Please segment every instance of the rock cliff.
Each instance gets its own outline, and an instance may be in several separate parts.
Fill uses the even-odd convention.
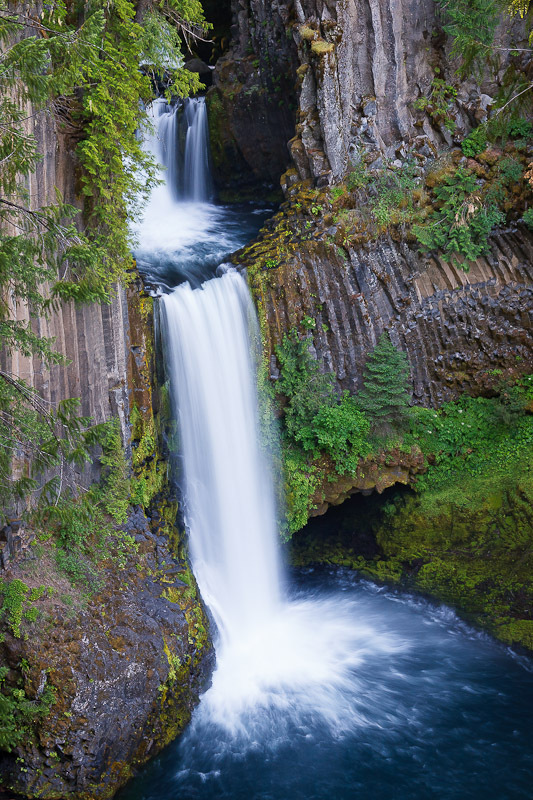
[[[99,423],[116,416],[120,419],[123,441],[129,442],[128,362],[132,355],[129,330],[128,301],[124,287],[118,285],[110,304],[96,303],[77,305],[73,302],[60,304],[53,309],[48,319],[34,317],[27,306],[20,304],[12,308],[13,318],[25,322],[31,318],[33,331],[41,336],[55,339],[55,347],[68,361],[46,370],[38,356],[28,358],[16,353],[12,356],[0,353],[1,368],[23,379],[42,396],[44,402],[56,405],[63,399],[80,398],[82,414]],[[42,154],[34,173],[29,176],[26,187],[32,208],[38,209],[56,202],[56,188],[66,202],[79,207],[80,201],[76,194],[76,162],[74,151],[77,142],[69,128],[51,106],[46,111],[34,114],[30,108],[25,126],[27,135],[35,137],[38,152]],[[86,486],[99,477],[97,463],[94,468],[75,475],[76,481]]]
[[[532,199],[522,173],[533,156],[531,141],[516,149],[511,141],[468,159],[459,146],[472,129],[486,120],[508,69],[528,71],[525,57],[507,52],[508,41],[525,39],[520,21],[495,32],[502,57],[483,75],[460,78],[434,0],[343,0],[290,0],[275,7],[291,40],[281,42],[296,84],[295,134],[287,143],[291,164],[280,180],[286,200],[255,243],[234,258],[247,272],[259,311],[272,381],[280,375],[274,347],[293,329],[312,339],[312,348],[324,370],[334,372],[340,390],[359,391],[365,362],[384,329],[409,359],[413,403],[436,407],[463,394],[491,396],[502,382],[531,372],[533,362],[532,333],[533,297],[533,236],[520,217]],[[434,186],[462,170],[475,176],[477,202],[501,185],[501,171],[510,162],[518,164],[518,176],[509,181],[502,204],[508,222],[492,232],[485,249],[465,264],[435,249],[423,251],[413,232],[413,219],[425,220],[435,207]],[[252,50],[258,66],[283,33],[266,25],[263,40],[246,35],[265,16],[264,3],[251,1],[247,4],[233,3],[238,26],[238,40],[229,57]],[[316,515],[355,492],[371,489],[370,470],[363,480],[332,476],[324,466],[321,480],[307,512]],[[279,147],[287,132],[279,126],[265,130],[270,147]],[[420,466],[414,464],[400,480],[412,483]],[[373,485],[381,492],[385,485],[379,468]],[[458,207],[456,221],[468,222],[468,213]],[[229,111],[228,131],[234,131],[235,120]],[[394,182],[405,189],[391,192]],[[411,175],[402,185],[400,175]]]
[[[13,629],[5,630],[0,648],[1,664],[7,668],[6,688],[16,687],[38,708],[48,686],[54,700],[42,715],[26,717],[20,709],[14,712],[19,737],[11,752],[0,751],[0,770],[4,786],[32,798],[110,798],[136,768],[177,736],[185,728],[207,675],[210,652],[207,622],[193,575],[187,566],[183,542],[172,524],[177,507],[165,505],[148,520],[139,506],[130,516],[125,529],[135,542],[122,556],[109,559],[91,579],[91,585],[74,587],[57,567],[53,548],[37,543],[30,545],[6,577],[13,581],[21,581],[33,592],[45,584],[49,589],[33,606],[39,613],[37,622],[23,621],[20,638]]]
[[[408,241],[398,242],[385,235],[377,241],[348,247],[341,251],[326,235],[296,243],[280,237],[279,229],[265,233],[263,240],[242,255],[243,264],[250,265],[251,284],[264,315],[267,346],[269,353],[289,329],[305,330],[306,320],[315,320],[312,331],[315,353],[328,370],[335,372],[341,387],[354,392],[360,388],[365,360],[384,328],[389,331],[394,344],[406,352],[410,361],[413,397],[420,404],[439,405],[463,392],[484,393],[498,380],[532,371],[533,236],[523,225],[498,232],[492,237],[490,255],[477,260],[466,273],[438,256],[424,259]],[[277,379],[277,363],[271,355],[271,378]]]
[[[339,3],[297,0],[276,6],[276,12],[289,28],[297,55],[298,106],[295,135],[288,144],[293,164],[281,181],[289,201],[265,231],[259,244],[238,258],[249,270],[251,283],[260,306],[269,354],[287,330],[305,327],[305,320],[316,320],[312,333],[317,357],[336,374],[341,388],[356,391],[360,386],[364,360],[384,328],[390,331],[392,340],[409,355],[415,402],[438,405],[463,391],[478,392],[490,389],[490,370],[510,376],[531,370],[532,236],[525,226],[513,224],[492,236],[489,255],[477,259],[466,273],[440,254],[424,256],[404,229],[367,236],[344,235],[342,247],[338,247],[340,221],[319,193],[307,189],[341,183],[355,163],[375,171],[387,165],[400,169],[412,157],[423,175],[427,166],[462,141],[472,126],[483,120],[511,57],[502,58],[497,70],[476,83],[473,79],[457,81],[449,55],[450,45],[440,27],[433,0],[412,0],[390,3],[383,0],[349,0]],[[431,107],[417,107],[417,100],[427,96],[437,76],[459,87],[448,103],[448,121]],[[239,26],[238,53],[245,51],[246,31],[264,16],[263,4],[251,2],[246,8],[235,5]],[[280,30],[274,30],[266,41],[253,39],[254,52],[267,54]],[[276,378],[276,361],[271,355],[271,378]],[[271,131],[281,139],[285,133],[279,126]],[[368,204],[370,197],[358,196],[356,203]],[[502,29],[498,34],[503,44],[509,34]],[[295,59],[283,38],[283,48]]]

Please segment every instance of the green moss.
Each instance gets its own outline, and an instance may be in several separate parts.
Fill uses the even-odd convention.
[[[133,475],[130,482],[130,494],[129,501],[134,504],[139,504],[144,508],[148,508],[156,495],[162,491],[165,485],[167,477],[167,470],[166,466],[159,457],[153,412],[150,410],[147,415],[142,415],[137,405],[133,404],[130,418],[132,429],[132,457]]]
[[[316,30],[304,24],[299,27],[299,31],[300,35],[304,41],[313,41],[318,34]]]
[[[104,468],[101,497],[104,508],[118,524],[125,522],[130,501],[129,497],[130,493],[129,466],[126,459],[121,434],[120,422],[116,417],[101,425],[101,442],[103,451],[100,461]]]
[[[497,637],[512,645],[520,645],[528,649],[533,650],[533,620],[515,620],[499,625],[495,631]]]
[[[311,43],[311,51],[316,54],[321,56],[331,52],[335,49],[335,45],[333,43],[329,43],[323,40],[319,39]]]

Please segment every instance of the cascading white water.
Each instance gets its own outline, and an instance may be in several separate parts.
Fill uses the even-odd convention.
[[[283,595],[277,541],[272,480],[259,440],[258,409],[253,352],[258,336],[255,314],[245,281],[234,269],[194,290],[186,283],[161,298],[164,314],[167,365],[171,378],[175,412],[179,422],[185,483],[185,518],[189,531],[193,567],[203,597],[211,610],[218,626],[217,665],[212,687],[203,699],[202,713],[234,733],[244,733],[249,738],[255,728],[264,726],[264,710],[271,725],[271,716],[290,706],[290,716],[276,723],[278,729],[301,716],[317,714],[337,731],[361,723],[356,703],[350,673],[368,651],[389,650],[397,646],[393,637],[370,630],[364,622],[354,623],[353,612],[341,599],[288,601]]]
[[[154,124],[154,132],[145,135],[145,145],[164,168],[163,178],[167,192],[173,200],[191,201],[196,203],[209,202],[212,196],[212,184],[209,166],[208,128],[207,111],[204,97],[186,99],[172,104],[160,98],[153,102],[149,112]]]
[[[275,539],[275,514],[270,473],[258,443],[259,435],[254,361],[250,344],[259,337],[255,315],[245,282],[237,272],[229,271],[223,277],[206,282],[202,290],[192,290],[187,283],[162,298],[165,315],[167,359],[173,382],[175,407],[180,427],[184,469],[187,524],[191,532],[191,550],[195,572],[205,600],[213,612],[222,641],[226,644],[244,636],[278,611],[281,599],[280,576]]]
[[[248,215],[253,222],[247,237],[243,214],[211,203],[212,181],[209,168],[207,115],[204,97],[197,97],[171,104],[162,99],[155,100],[147,111],[153,125],[144,131],[144,147],[162,167],[159,173],[162,183],[153,190],[143,215],[132,224],[132,232],[137,240],[136,257],[140,271],[149,276],[151,282],[169,289],[186,279],[195,287],[213,274],[216,267],[228,255],[241,247],[257,230],[255,211]]]
[[[187,128],[185,144],[184,167],[184,184],[183,197],[198,202],[204,202],[210,200],[212,193],[212,188],[209,167],[208,155],[209,151],[209,139],[206,103],[203,98],[195,98],[185,101],[184,112]]]
[[[366,653],[393,650],[399,646],[393,636],[354,621],[353,607],[339,598],[289,601],[284,594],[277,539],[274,494],[269,466],[259,441],[258,402],[255,381],[258,329],[254,308],[244,278],[233,269],[193,290],[187,281],[161,298],[164,322],[166,355],[175,413],[179,422],[185,490],[185,516],[189,534],[193,567],[203,597],[217,622],[217,667],[210,690],[204,696],[198,719],[204,717],[253,742],[254,730],[263,737],[267,728],[294,724],[310,716],[317,716],[337,732],[361,723],[352,671]],[[202,99],[189,107],[188,143],[190,184],[192,193],[207,165],[201,119],[206,114]],[[198,205],[177,203],[167,193],[167,219],[179,220],[181,236],[188,236],[187,217],[195,222]],[[163,111],[156,119],[160,153],[167,154],[176,136]],[[157,189],[146,214],[149,220],[152,207],[160,211],[162,199]],[[160,217],[156,237],[168,236]]]

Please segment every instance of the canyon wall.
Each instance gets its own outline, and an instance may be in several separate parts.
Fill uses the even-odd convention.
[[[274,347],[290,328],[305,330],[308,319],[317,321],[310,332],[315,350],[324,367],[336,373],[340,387],[356,391],[360,386],[364,361],[383,330],[388,330],[394,343],[409,355],[414,402],[437,405],[463,392],[489,391],[497,376],[512,377],[532,370],[532,233],[518,221],[492,235],[488,253],[477,258],[466,273],[439,253],[422,255],[413,236],[399,228],[360,235],[347,232],[339,248],[340,216],[333,213],[326,189],[332,185],[342,185],[351,170],[400,170],[413,163],[424,184],[426,171],[441,159],[482,172],[486,167],[464,158],[458,146],[472,128],[485,119],[509,64],[528,69],[523,56],[506,53],[509,31],[502,25],[496,34],[503,54],[497,68],[475,80],[473,75],[459,81],[434,0],[290,0],[271,8],[286,28],[264,25],[263,39],[253,35],[267,14],[264,2],[233,2],[238,34],[235,46],[226,60],[264,60],[278,40],[294,73],[297,88],[295,134],[287,143],[291,164],[280,180],[286,200],[274,221],[265,229],[259,243],[237,258],[249,271],[250,281],[263,317],[267,347],[271,355],[271,378],[278,376]],[[430,97],[439,80],[444,87],[446,112],[420,100]],[[280,147],[286,132],[279,126],[266,126],[263,135]],[[354,201],[360,208],[373,199],[362,191]],[[230,115],[228,130],[239,129],[237,118]],[[519,23],[513,23],[515,35],[525,37]],[[493,164],[507,155],[501,151],[494,154]]]
[[[69,398],[80,398],[80,414],[100,423],[116,416],[120,419],[124,444],[129,443],[129,424],[128,375],[131,371],[132,350],[138,343],[131,341],[128,312],[128,293],[123,286],[118,286],[109,304],[94,303],[77,305],[73,302],[59,304],[52,310],[48,319],[32,315],[31,309],[21,304],[11,307],[15,319],[25,322],[31,318],[33,332],[41,336],[54,339],[54,349],[66,358],[67,362],[46,368],[38,356],[26,357],[17,353],[0,355],[2,369],[23,379],[40,394],[44,401],[55,406],[62,400]],[[55,189],[59,190],[66,203],[80,207],[80,202],[76,194],[76,162],[74,152],[77,141],[69,131],[68,123],[63,122],[51,107],[35,115],[29,108],[25,133],[35,137],[38,152],[43,156],[28,179],[26,187],[32,208],[36,209],[56,202]],[[74,475],[76,482],[86,486],[98,477],[99,471],[96,465]]]

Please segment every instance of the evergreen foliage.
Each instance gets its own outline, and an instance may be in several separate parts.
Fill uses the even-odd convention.
[[[442,250],[456,267],[468,271],[469,263],[488,251],[488,236],[495,226],[505,221],[505,215],[497,206],[494,198],[485,203],[481,196],[475,174],[461,167],[454,173],[446,177],[443,183],[435,188],[433,192],[436,202],[436,207],[430,214],[425,224],[414,226],[413,231],[424,250]]]
[[[401,429],[405,426],[409,418],[410,408],[410,397],[408,391],[408,383],[409,367],[406,355],[393,345],[388,334],[383,331],[376,346],[366,361],[363,383],[363,387],[357,396],[358,405],[371,421],[374,432],[381,434],[387,433],[394,429]]]
[[[525,19],[531,16],[531,0],[436,0],[442,11],[443,29],[451,37],[452,43],[451,55],[460,61],[458,72],[463,79],[473,72],[481,76],[485,64],[491,65],[493,72],[497,71],[501,63],[502,48],[494,45],[495,32],[499,23],[515,16]],[[533,86],[530,78],[510,62],[503,80],[503,91],[497,99],[497,114],[516,114],[519,106],[525,102],[530,103],[529,94]],[[530,30],[529,43],[533,45],[533,30]],[[515,44],[518,50],[523,49],[521,44]],[[509,51],[513,51],[512,43]]]
[[[6,353],[41,358],[44,368],[63,362],[52,341],[36,334],[28,317],[46,317],[58,300],[109,302],[116,281],[127,281],[132,265],[128,213],[142,202],[155,182],[155,164],[143,153],[136,132],[147,115],[138,101],[150,102],[153,77],[164,75],[170,91],[183,95],[200,88],[198,76],[183,69],[179,36],[199,36],[207,26],[199,0],[154,0],[143,20],[137,20],[137,4],[128,0],[59,1],[45,5],[39,17],[29,14],[24,5],[0,0],[0,253],[0,335]],[[4,509],[13,501],[41,488],[48,499],[68,484],[63,481],[65,464],[87,460],[94,437],[87,429],[91,421],[79,418],[75,400],[51,408],[17,375],[2,371],[0,375],[0,500]],[[35,139],[25,128],[30,119],[53,112],[59,128],[67,131],[77,144],[79,167],[78,185],[85,199],[84,213],[65,203],[58,194],[53,205],[35,209],[27,191],[28,180],[42,158]],[[38,476],[54,468],[60,475],[43,488]],[[15,320],[17,307],[28,309],[27,321]],[[12,477],[13,458],[18,466],[16,479]]]
[[[461,58],[460,74],[464,77],[474,70],[480,72],[493,43],[495,30],[501,15],[501,3],[497,0],[437,0],[438,5],[442,8],[443,24],[444,31],[451,37],[453,43],[452,50],[452,56]]]

